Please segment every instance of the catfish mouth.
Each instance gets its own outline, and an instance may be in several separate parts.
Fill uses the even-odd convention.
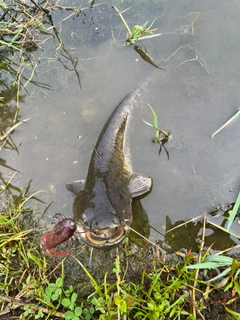
[[[128,234],[130,230],[126,225],[121,225],[119,226],[111,228],[112,227],[110,227],[102,229],[90,230],[87,229],[82,226],[77,229],[81,232],[80,233],[81,237],[83,237],[84,241],[88,243],[90,246],[102,248],[107,247],[107,248],[115,246],[121,243]]]

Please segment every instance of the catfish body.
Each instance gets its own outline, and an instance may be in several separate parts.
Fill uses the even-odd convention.
[[[127,139],[127,133],[130,119],[133,107],[134,95],[130,94],[121,102],[109,118],[102,130],[92,154],[85,183],[83,180],[69,184],[66,187],[76,195],[74,200],[73,209],[74,220],[81,235],[88,244],[95,247],[103,248],[115,246],[122,242],[127,235],[132,221],[132,199],[150,191],[152,184],[152,179],[143,175],[132,172],[129,149]]]

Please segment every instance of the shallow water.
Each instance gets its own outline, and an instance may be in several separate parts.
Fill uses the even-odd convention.
[[[111,10],[111,18],[108,27],[113,29],[114,41],[111,33],[98,41],[83,41],[78,32],[81,28],[81,15],[78,21],[69,18],[64,22],[61,35],[66,48],[73,58],[78,58],[77,70],[81,80],[81,89],[75,72],[66,69],[55,56],[55,48],[49,39],[43,46],[44,52],[33,53],[33,60],[43,54],[36,68],[35,80],[50,85],[52,89],[48,90],[32,84],[27,85],[28,93],[20,104],[20,119],[32,118],[27,123],[19,126],[11,136],[19,152],[1,149],[1,171],[5,181],[14,173],[8,166],[19,171],[13,178],[13,184],[24,188],[31,179],[31,191],[45,190],[37,196],[47,205],[35,204],[44,208],[53,201],[44,218],[44,222],[49,223],[56,212],[60,212],[71,218],[72,197],[65,188],[66,183],[85,178],[93,146],[106,120],[116,105],[144,79],[142,94],[136,101],[136,110],[131,126],[131,145],[132,163],[134,171],[152,176],[154,183],[151,194],[141,201],[148,214],[150,224],[163,233],[167,222],[168,228],[178,221],[187,220],[210,211],[218,204],[228,204],[235,201],[237,193],[228,190],[239,190],[239,155],[240,129],[238,119],[211,140],[210,135],[216,130],[238,110],[240,98],[239,83],[239,46],[238,20],[240,5],[235,1],[214,1],[210,3],[195,1],[162,1],[155,11],[149,4],[149,12],[135,9],[142,3],[131,4],[132,9],[124,15],[130,26],[157,17],[154,25],[162,35],[142,42],[156,63],[165,70],[156,69],[142,60],[131,46],[123,46],[125,30],[119,18]],[[165,145],[170,155],[169,161],[164,150],[158,155],[159,146],[151,142],[155,131],[143,123],[142,118],[151,123],[151,114],[147,102],[155,109],[159,119],[159,126],[172,134],[171,140]],[[190,231],[192,241],[199,237],[201,228],[196,228],[196,223]],[[184,236],[176,240],[179,248],[189,246],[183,231]],[[128,1],[114,3],[121,9],[128,7]],[[221,240],[223,235],[216,234],[215,241],[221,243],[218,247],[225,247]],[[60,22],[64,15],[53,13],[54,20]],[[153,230],[150,237],[153,241],[161,237]],[[208,217],[216,223],[222,223],[222,217],[213,217]],[[71,64],[61,55],[61,60],[70,68]],[[9,109],[4,109],[6,117],[12,118],[8,113]],[[236,223],[233,230],[237,232],[239,227]],[[209,228],[208,233],[213,234]]]

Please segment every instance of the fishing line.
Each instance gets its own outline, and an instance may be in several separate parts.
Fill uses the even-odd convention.
[[[141,234],[137,231],[132,228],[124,222],[123,222],[128,228],[138,235],[144,239],[148,242],[152,244],[154,246],[158,248],[162,253],[163,254],[167,254],[167,252],[155,243],[150,240]]]

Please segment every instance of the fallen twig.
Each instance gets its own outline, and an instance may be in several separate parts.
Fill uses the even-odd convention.
[[[3,302],[8,302],[8,304],[5,309],[1,312],[0,311],[0,316],[1,316],[10,312],[13,310],[24,307],[26,308],[27,307],[34,313],[36,313],[36,311],[41,310],[43,313],[48,314],[49,314],[49,309],[39,306],[31,304],[32,303],[26,303],[18,299],[10,297],[11,296],[0,295],[0,300],[5,301]],[[52,313],[55,314],[53,315],[60,318],[64,318],[64,313],[55,311],[57,312]]]
[[[28,118],[26,119],[25,119],[19,122],[13,126],[9,129],[8,129],[6,133],[1,136],[0,137],[1,142],[3,140],[14,130],[20,125],[25,122],[26,122],[32,118]]]

